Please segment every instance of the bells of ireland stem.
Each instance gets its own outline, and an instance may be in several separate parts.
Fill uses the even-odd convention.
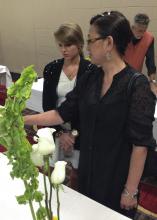
[[[5,106],[0,105],[0,118],[4,118],[5,108]]]
[[[65,169],[67,162],[63,161],[57,161],[55,164],[55,166],[53,171],[51,175],[51,181],[53,185],[59,185],[63,183],[65,179]]]
[[[37,135],[39,137],[35,139],[38,141],[38,150],[37,150],[40,154],[44,156],[46,155],[53,154],[53,153],[55,150],[55,145],[52,133],[56,130],[52,128],[42,128],[38,130]]]

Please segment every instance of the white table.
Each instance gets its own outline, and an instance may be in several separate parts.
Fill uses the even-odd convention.
[[[6,85],[6,89],[7,88],[12,84],[12,78],[9,70],[6,66],[0,65],[0,84],[2,84]]]
[[[130,219],[100,204],[92,200],[73,190],[65,186],[64,187],[64,192],[60,191],[61,213],[61,220],[128,220]],[[0,220],[32,220],[31,214],[28,205],[19,205],[16,200],[15,196],[20,194],[24,192],[23,184],[21,180],[17,179],[12,180],[9,174],[10,169],[10,165],[7,165],[8,159],[1,152],[0,157],[0,213]],[[54,200],[53,204],[55,207],[56,199],[55,194],[53,193]],[[43,182],[42,175],[39,176],[40,183]],[[56,208],[52,210],[56,213]],[[42,191],[42,185],[41,188]]]
[[[26,103],[26,107],[32,110],[39,112],[43,112],[42,105],[42,100],[43,84],[43,78],[39,79],[38,80],[38,81],[33,83],[31,95],[30,99],[28,99]]]

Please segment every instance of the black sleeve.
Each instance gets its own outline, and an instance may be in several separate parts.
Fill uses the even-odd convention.
[[[84,76],[81,76],[73,90],[66,95],[66,99],[61,105],[61,106],[56,109],[60,115],[64,122],[71,122],[75,116],[79,114],[79,103],[81,99],[82,96],[84,95],[86,87],[88,84],[88,79],[89,79],[91,74],[95,67],[96,69],[97,67],[92,65],[83,75]]]
[[[42,106],[44,111],[46,111],[51,110],[55,108],[54,102],[53,98],[54,100],[54,95],[52,89],[52,78],[50,70],[51,72],[51,66],[48,64],[44,69],[43,75],[44,79],[43,87],[42,102]]]
[[[155,59],[154,46],[154,40],[153,40],[148,49],[146,55],[146,63],[145,61],[148,72],[148,76],[149,76],[154,73],[156,73]]]
[[[71,92],[66,95],[66,99],[61,105],[61,106],[56,109],[60,115],[64,122],[71,122],[71,121],[77,113],[78,111],[78,94],[77,87],[75,87]]]
[[[133,144],[136,146],[144,146],[152,148],[156,148],[156,142],[154,138],[153,137],[153,126],[155,107],[155,95],[151,92],[149,83],[146,77],[143,75],[142,77],[138,77],[134,85],[132,94],[130,98],[130,104],[128,122],[127,130],[129,139],[131,144]]]
[[[52,66],[53,64],[51,63],[45,66],[43,74],[44,80],[43,86],[42,101],[43,110],[46,111],[48,111],[56,108],[56,104],[57,98],[55,88],[53,87],[57,86],[54,84],[52,74],[51,76]],[[54,134],[64,129],[59,125],[56,126],[54,126],[52,127],[56,129],[56,132]]]

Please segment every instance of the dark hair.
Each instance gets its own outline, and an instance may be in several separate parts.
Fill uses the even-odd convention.
[[[73,44],[78,46],[80,50],[80,55],[84,56],[83,55],[83,50],[84,42],[83,33],[80,26],[78,24],[72,23],[64,23],[66,24],[62,24],[54,33],[54,36],[56,40],[67,45],[71,45]]]
[[[135,15],[134,20],[134,22],[139,24],[148,26],[148,25],[150,21],[149,17],[147,17],[149,16],[143,13],[138,13],[140,14]]]
[[[100,37],[104,37],[104,38],[108,36],[112,36],[115,46],[116,44],[117,51],[118,51],[120,55],[124,55],[126,48],[129,42],[130,42],[133,35],[132,31],[130,27],[130,23],[129,22],[123,14],[117,11],[113,11],[109,12],[104,12],[101,14],[99,14],[91,18],[90,23],[90,25],[94,25],[97,29],[98,33],[99,33]]]

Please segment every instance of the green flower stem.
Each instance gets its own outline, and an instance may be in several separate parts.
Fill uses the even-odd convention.
[[[47,213],[48,219],[50,220],[50,214],[48,204],[48,194],[47,189],[46,178],[45,169],[43,175],[44,183],[45,197],[45,205]]]
[[[50,185],[50,192],[49,205],[50,213],[51,219],[49,220],[53,219],[52,204],[51,206],[52,196],[52,185]]]
[[[49,155],[46,159],[46,161],[48,169],[48,178],[50,187],[49,202],[49,206],[50,216],[50,220],[52,220],[53,216],[52,207],[52,203],[51,205],[52,201],[52,186],[51,177],[51,173],[49,161]]]
[[[59,187],[61,186],[57,185],[56,188],[57,204],[57,216],[58,220],[60,220],[60,207],[59,194]]]
[[[36,216],[34,210],[32,201],[29,199],[29,204],[32,216],[33,220],[36,220]],[[26,189],[27,189],[27,181],[24,180],[24,184]]]
[[[37,75],[32,66],[29,66],[23,70],[19,79],[8,88],[7,93],[7,98],[5,102],[5,106],[0,108],[0,116],[1,114],[0,121],[0,143],[8,149],[6,154],[9,160],[9,164],[12,164],[12,169],[10,173],[12,178],[20,178],[24,181],[25,189],[26,189],[24,194],[16,197],[19,204],[25,204],[29,203],[30,208],[33,220],[37,220],[37,216],[33,207],[33,200],[32,195],[38,194],[38,183],[37,179],[38,173],[35,166],[32,162],[30,155],[32,149],[30,144],[26,137],[26,133],[24,129],[24,123],[23,119],[22,112],[25,108],[26,100],[30,97],[31,93],[31,88],[35,79],[36,79]]]

